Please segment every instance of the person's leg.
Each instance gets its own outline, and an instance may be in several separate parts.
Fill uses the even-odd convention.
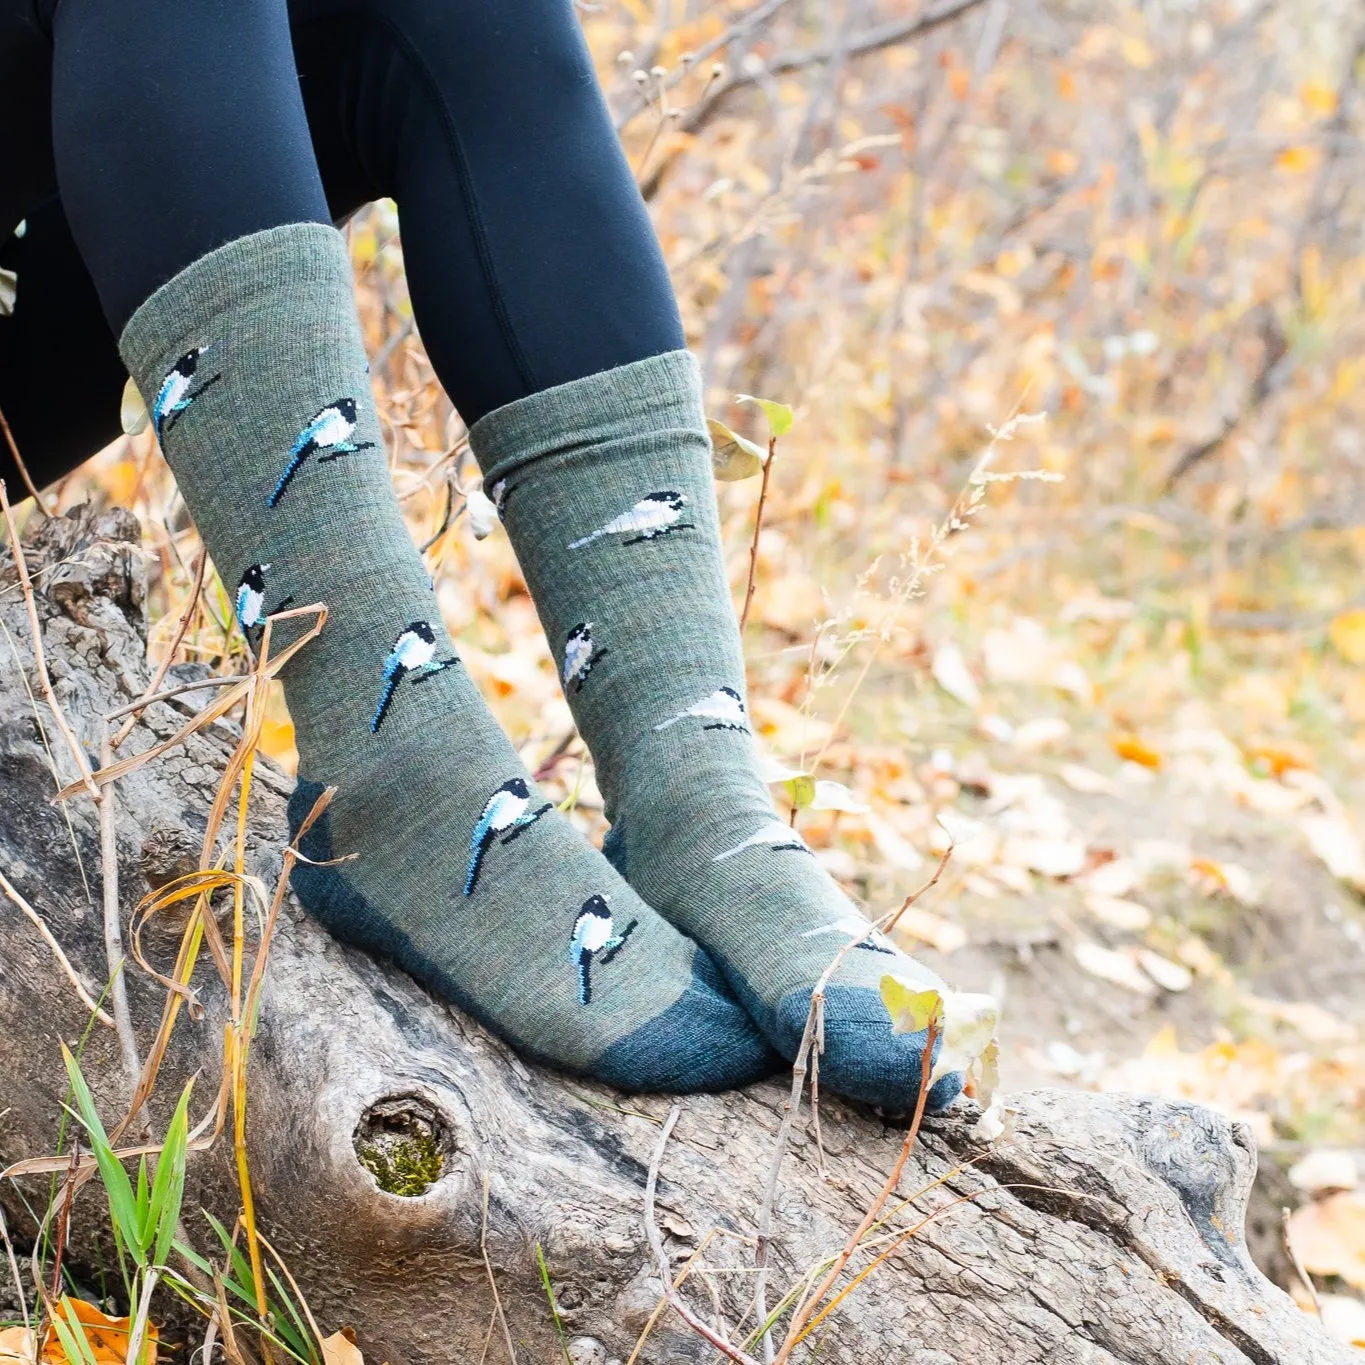
[[[122,326],[121,350],[219,573],[236,587],[237,623],[257,646],[264,617],[284,604],[327,603],[326,627],[282,672],[304,774],[290,812],[297,829],[325,783],[338,789],[326,814],[306,837],[294,884],[306,906],[344,938],[385,953],[534,1055],[633,1089],[726,1087],[763,1074],[771,1056],[739,1008],[720,991],[709,959],[646,905],[538,793],[460,665],[388,482],[343,238],[330,226],[304,119],[281,0],[149,0],[114,8],[99,0],[62,0],[55,31],[54,128],[60,187],[74,233],[110,321]],[[275,635],[277,646],[302,629],[295,621]],[[341,867],[318,864],[356,854]]]
[[[779,1051],[794,1056],[815,986],[839,946],[862,933],[865,921],[772,808],[744,713],[742,652],[725,577],[698,374],[686,351],[663,261],[607,113],[570,0],[438,3],[433,0],[364,0],[365,41],[337,48],[358,53],[353,137],[398,206],[414,314],[437,373],[463,415],[558,660],[575,718],[592,751],[613,827],[610,840],[636,890],[717,955],[731,983]],[[849,952],[826,996],[823,1080],[850,1096],[900,1108],[914,1105],[926,1034],[895,1035],[878,990],[884,973],[936,988],[938,979],[882,939]],[[961,1078],[950,1076],[930,1096],[936,1107],[955,1097]]]

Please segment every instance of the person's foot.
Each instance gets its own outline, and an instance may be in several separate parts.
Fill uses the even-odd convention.
[[[708,441],[695,362],[678,351],[579,380],[516,402],[476,422],[470,438],[517,552],[579,726],[592,752],[612,825],[606,850],[643,897],[711,952],[742,1002],[780,1053],[793,1059],[804,1029],[813,989],[841,946],[862,935],[866,922],[797,836],[777,818],[762,778],[744,704],[743,660],[721,552]],[[919,1093],[927,1034],[895,1032],[879,990],[888,974],[917,989],[943,988],[934,975],[882,938],[848,950],[826,993],[821,1080],[845,1095],[900,1111],[912,1109]],[[940,1078],[928,1096],[931,1108],[947,1106],[962,1088],[960,1075]]]
[[[293,883],[304,905],[340,937],[389,957],[532,1056],[631,1090],[706,1090],[740,1085],[770,1072],[775,1060],[755,1027],[725,991],[710,958],[649,907],[536,789],[460,664],[390,488],[352,298],[352,275],[342,240],[331,228],[302,223],[238,240],[200,260],[159,290],[131,319],[121,343],[198,527],[225,582],[234,583],[236,620],[256,649],[265,617],[285,603],[325,602],[329,616],[319,638],[306,644],[282,673],[304,775],[289,811],[296,831],[325,783],[339,789],[324,818],[305,836]],[[276,650],[302,626],[283,622],[273,638]]]

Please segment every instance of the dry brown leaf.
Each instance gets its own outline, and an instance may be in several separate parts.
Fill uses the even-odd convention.
[[[1132,955],[1124,952],[1112,950],[1090,941],[1080,941],[1073,948],[1074,956],[1079,965],[1089,974],[1118,986],[1140,996],[1149,997],[1155,994],[1155,986]]]
[[[0,1330],[0,1365],[34,1365],[36,1339],[31,1329],[19,1325]]]
[[[64,1299],[57,1309],[68,1325],[75,1320],[83,1331],[98,1365],[127,1365],[127,1350],[132,1324],[130,1317],[110,1317],[94,1305],[82,1300]],[[77,1365],[69,1360],[54,1326],[50,1322],[43,1335],[38,1365]],[[155,1365],[158,1358],[157,1351],[158,1335],[155,1325],[148,1323],[138,1365]]]
[[[943,691],[964,705],[973,708],[979,706],[982,699],[980,689],[968,666],[960,648],[952,642],[946,642],[935,651],[931,671],[935,681]]]
[[[928,944],[940,953],[949,954],[965,946],[969,938],[961,926],[942,916],[916,906],[912,906],[902,913],[895,926],[895,935]]]
[[[325,1365],[364,1365],[363,1355],[356,1345],[343,1332],[338,1331],[322,1341],[323,1361]]]
[[[1360,1180],[1355,1157],[1350,1151],[1340,1149],[1318,1148],[1309,1152],[1288,1170],[1288,1180],[1297,1188],[1313,1194],[1355,1189]]]
[[[1133,900],[1091,892],[1085,896],[1084,902],[1088,911],[1104,924],[1128,932],[1140,932],[1149,927],[1152,921],[1151,912],[1143,905]]]
[[[1313,851],[1335,877],[1357,890],[1365,891],[1365,847],[1351,823],[1342,815],[1310,813],[1300,817],[1299,827]]]
[[[1365,1196],[1355,1192],[1340,1192],[1306,1205],[1295,1211],[1290,1220],[1289,1231],[1293,1245],[1305,1267],[1310,1273],[1328,1276],[1339,1276],[1355,1288],[1365,1289]]]
[[[1320,1314],[1323,1326],[1328,1333],[1336,1339],[1354,1347],[1365,1349],[1365,1304],[1361,1300],[1344,1295],[1319,1295]]]

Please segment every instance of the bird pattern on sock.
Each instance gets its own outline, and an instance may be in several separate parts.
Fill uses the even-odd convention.
[[[531,1055],[631,1090],[719,1089],[746,1083],[771,1071],[774,1055],[725,987],[711,959],[652,910],[541,794],[479,696],[443,627],[430,579],[391,489],[373,402],[358,398],[368,381],[345,242],[331,227],[301,223],[239,239],[193,264],[142,304],[120,339],[123,356],[145,395],[186,503],[225,582],[236,582],[233,613],[253,646],[267,619],[289,602],[326,604],[324,628],[280,670],[300,757],[301,778],[288,812],[296,831],[325,785],[337,788],[330,806],[302,839],[292,885],[306,908],[343,940],[389,957]],[[309,623],[287,617],[272,637],[278,650],[300,637]],[[204,378],[203,357],[212,350],[216,372]]]
[[[824,992],[823,1085],[900,1112],[913,1108],[920,1088],[925,1034],[895,1035],[878,987],[887,973],[920,989],[943,987],[936,977],[882,936],[877,935],[791,825],[778,817],[760,768],[744,693],[744,664],[721,547],[707,431],[695,361],[679,352],[649,358],[524,398],[476,422],[470,440],[489,487],[516,488],[516,499],[503,498],[504,522],[548,638],[560,648],[576,643],[560,674],[576,721],[591,750],[611,827],[604,847],[642,897],[713,953],[737,995],[779,1051],[791,1059],[803,1034],[814,988],[844,943],[864,938],[860,951],[845,952]],[[581,685],[582,622],[611,642],[586,687]],[[951,1102],[961,1078],[949,1075],[930,1090],[931,1108]]]

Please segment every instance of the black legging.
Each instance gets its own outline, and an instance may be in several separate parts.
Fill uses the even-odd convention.
[[[684,345],[670,282],[644,208],[613,128],[570,0],[0,0],[0,234],[27,214],[27,233],[0,246],[0,264],[19,275],[16,312],[0,321],[0,403],[36,483],[51,482],[118,434],[117,408],[124,375],[113,340],[133,311],[155,288],[211,249],[244,234],[289,222],[339,220],[374,198],[396,199],[414,316],[437,375],[466,422],[537,390]],[[35,93],[34,64],[51,91],[50,108]],[[18,487],[8,453],[0,448],[0,475]]]

